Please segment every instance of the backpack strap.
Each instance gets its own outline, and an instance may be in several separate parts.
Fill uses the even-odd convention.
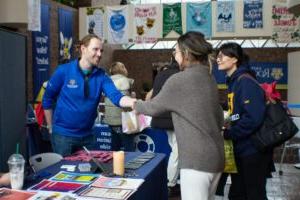
[[[243,74],[238,77],[238,81],[239,81],[244,77],[246,77],[252,80],[261,88],[260,83],[252,76],[248,73],[245,73]]]
[[[276,100],[270,97],[268,97],[268,94],[267,96],[265,90],[261,87],[260,83],[252,76],[248,73],[243,73],[245,74],[240,75],[237,80],[238,80],[238,82],[242,79],[240,78],[246,77],[250,79],[254,82],[263,90],[265,98],[267,102],[268,104],[268,102],[275,103],[276,101]]]

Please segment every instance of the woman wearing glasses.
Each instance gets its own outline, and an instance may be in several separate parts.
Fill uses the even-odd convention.
[[[159,93],[154,98],[149,101],[137,101],[134,107],[137,112],[153,116],[156,116],[162,113],[171,112],[175,132],[178,143],[179,163],[180,171],[181,195],[183,200],[207,200],[214,199],[215,189],[224,166],[224,145],[221,130],[223,123],[223,113],[219,103],[217,85],[215,79],[210,73],[209,58],[213,50],[212,46],[204,38],[203,34],[196,32],[189,32],[179,37],[176,48],[173,54],[180,67],[181,71],[168,79]]]
[[[233,142],[235,156],[238,173],[236,174],[231,174],[232,184],[229,193],[229,200],[238,200],[242,199],[247,200],[263,200],[267,199],[265,185],[266,187],[266,179],[270,172],[270,167],[272,163],[272,152],[261,153],[256,149],[251,140],[251,136],[263,121],[265,110],[265,105],[264,92],[256,82],[254,73],[248,68],[248,56],[244,54],[243,50],[239,44],[233,43],[226,43],[219,48],[217,58],[218,69],[226,72],[227,76],[228,94],[228,106],[231,120],[230,124],[231,125],[224,130],[224,138],[232,140]]]

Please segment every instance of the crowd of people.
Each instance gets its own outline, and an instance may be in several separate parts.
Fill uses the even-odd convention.
[[[264,91],[252,80],[256,77],[247,64],[249,59],[239,44],[233,43],[225,43],[216,51],[200,32],[188,32],[179,37],[169,65],[163,67],[154,80],[153,88],[147,95],[145,100],[137,99],[132,92],[133,79],[128,78],[128,72],[124,64],[120,62],[113,63],[109,70],[109,76],[103,69],[98,67],[103,51],[103,40],[95,35],[88,35],[83,38],[79,46],[81,57],[68,63],[63,64],[58,67],[48,82],[43,98],[42,104],[45,111],[45,116],[54,152],[66,156],[71,154],[85,146],[92,149],[94,140],[93,127],[101,97],[105,96],[105,122],[111,127],[113,138],[113,150],[134,151],[133,136],[122,133],[121,113],[123,109],[132,109],[138,114],[144,114],[152,116],[151,128],[166,130],[169,144],[172,150],[168,164],[168,185],[171,189],[177,186],[177,181],[180,174],[180,188],[182,200],[209,200],[214,199],[217,186],[224,185],[228,174],[223,174],[225,160],[224,155],[224,140],[232,140],[237,169],[238,173],[230,174],[232,183],[230,187],[229,200],[266,200],[266,180],[272,168],[272,151],[262,152],[258,151],[252,143],[250,137],[262,123],[265,110]],[[215,60],[219,69],[226,72],[226,81],[228,88],[228,110],[231,119],[229,123],[224,123],[223,110],[219,101],[217,84],[212,72],[212,64]],[[9,174],[1,174],[0,179],[0,185],[9,185]]]

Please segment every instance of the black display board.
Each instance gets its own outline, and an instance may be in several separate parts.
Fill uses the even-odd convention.
[[[26,121],[26,75],[27,49],[26,36],[13,32],[8,31],[0,28],[0,172],[7,171],[8,169],[7,161],[10,155],[16,151],[16,144],[20,143],[20,152],[24,157],[26,153],[25,149],[26,127],[25,129]]]

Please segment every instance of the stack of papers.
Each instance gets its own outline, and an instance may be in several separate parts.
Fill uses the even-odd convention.
[[[76,173],[61,171],[54,176],[49,179],[45,179],[27,190],[37,192],[35,195],[30,198],[30,200],[76,200],[96,199],[107,200],[107,199],[114,200],[125,200],[129,198],[141,185],[145,181],[142,179],[114,178],[102,176],[98,174],[88,174]]]

